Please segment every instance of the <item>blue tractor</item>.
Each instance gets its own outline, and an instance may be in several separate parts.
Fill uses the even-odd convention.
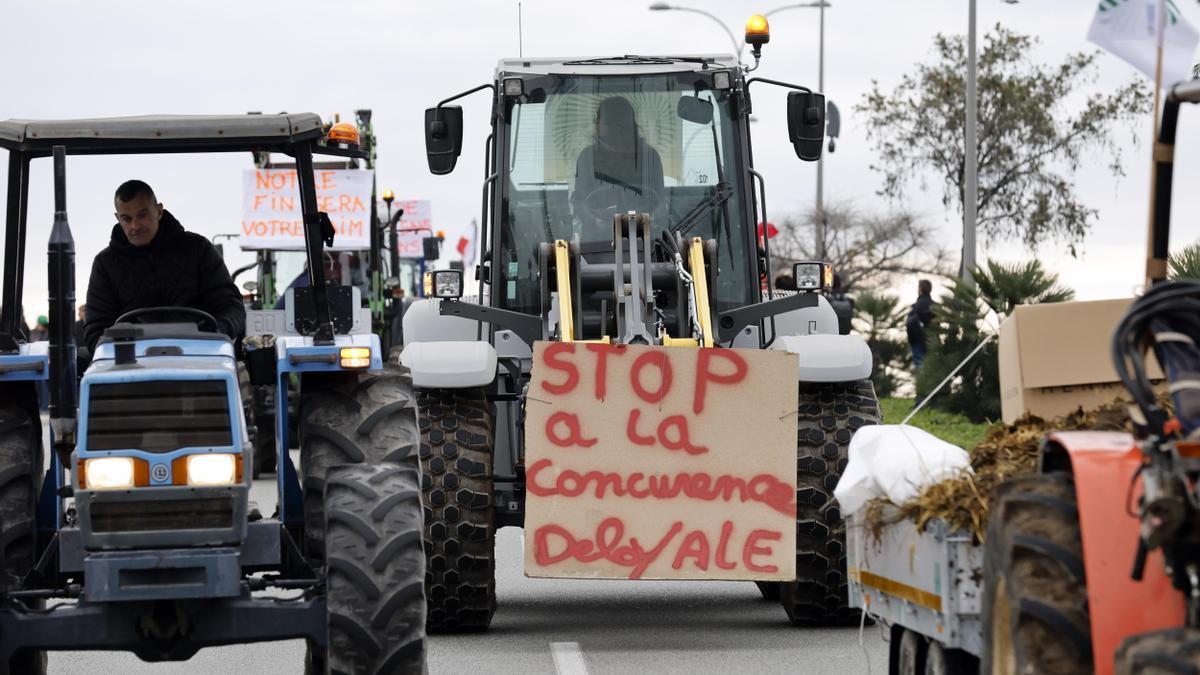
[[[379,338],[359,321],[357,289],[326,285],[320,261],[335,232],[327,215],[318,210],[313,175],[314,154],[360,157],[360,148],[327,139],[321,119],[313,114],[227,116],[161,116],[97,120],[0,122],[0,145],[9,155],[0,340],[0,673],[44,673],[48,650],[130,650],[146,661],[186,660],[205,646],[305,638],[307,673],[404,673],[424,670],[425,566],[415,447],[420,439],[410,377],[396,365],[384,365]],[[279,333],[236,344],[217,332],[213,317],[195,309],[147,308],[127,312],[103,336],[80,379],[71,327],[75,301],[74,246],[67,217],[65,168],[68,155],[274,151],[294,156],[312,286],[289,291],[287,318]],[[31,163],[49,157],[53,162],[55,211],[49,246],[51,336],[49,342],[27,342],[20,320]],[[265,518],[250,501],[256,430],[245,423],[238,374],[242,359],[255,381],[275,383],[277,410],[287,411],[290,379],[299,380],[299,472],[289,452],[287,414],[276,414],[277,511]],[[34,390],[39,379],[50,387],[49,462],[43,460],[43,430]]]

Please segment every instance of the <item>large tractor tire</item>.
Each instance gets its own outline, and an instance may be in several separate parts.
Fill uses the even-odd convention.
[[[349,675],[399,675],[424,673],[426,657],[425,638],[426,603],[424,596],[425,558],[422,545],[422,519],[419,488],[415,472],[396,464],[346,464],[329,468],[324,488],[326,523],[327,565],[328,649],[323,663],[328,672]],[[309,668],[321,661],[314,653],[309,655]]]
[[[845,383],[801,383],[798,391],[796,580],[779,584],[779,597],[791,623],[803,626],[859,625],[860,610],[849,607],[845,524],[832,493],[847,463],[849,444],[854,432],[861,427],[880,423],[880,411],[871,381],[865,380]]]
[[[252,390],[251,406],[256,432],[253,443],[254,449],[255,464],[254,469],[256,478],[263,474],[273,473],[277,471],[276,430],[276,416],[274,412],[275,394],[271,387],[255,386]]]
[[[261,404],[270,394],[267,388],[253,385],[246,367],[242,364],[238,364],[238,373],[240,393],[247,429],[250,433],[253,453],[252,477],[257,479],[264,473],[274,472],[276,468],[275,430],[273,417],[260,416]]]
[[[984,635],[981,668],[984,675],[1014,675],[1018,673],[1051,673],[1067,675],[1092,673],[1093,663],[1085,573],[1074,483],[1068,472],[1018,477],[1003,484],[993,493],[985,546],[983,613]]]
[[[306,555],[317,561],[323,559],[325,550],[325,490],[327,474],[331,467],[343,464],[377,465],[387,462],[406,468],[416,474],[416,450],[420,437],[417,426],[416,407],[410,376],[406,370],[394,364],[385,364],[383,371],[354,373],[306,373],[302,381],[299,431],[301,438],[301,473],[304,492],[305,540]]]
[[[889,652],[889,664],[888,671],[889,675],[925,675],[926,665],[926,659],[929,649],[929,642],[921,635],[900,625],[893,624],[890,629]]]
[[[1176,628],[1135,635],[1123,641],[1116,654],[1115,675],[1200,675],[1200,630],[1193,628]]]
[[[483,630],[488,627],[496,608],[494,551],[495,533],[492,493],[494,426],[494,410],[481,389],[471,390],[424,390],[419,392],[421,440],[420,454],[425,510],[425,543],[427,556],[426,593],[429,605],[427,624],[430,631],[450,632]]]
[[[37,494],[43,466],[42,429],[35,403],[26,406],[10,400],[0,405],[0,593],[18,589],[24,576],[32,569],[36,562],[35,519]],[[38,651],[20,651],[6,664],[0,662],[0,675],[29,673],[36,674],[44,673],[46,668],[46,653]]]

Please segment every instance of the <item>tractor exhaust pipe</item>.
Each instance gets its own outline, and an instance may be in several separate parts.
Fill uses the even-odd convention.
[[[75,258],[74,243],[66,213],[65,146],[54,146],[53,153],[55,204],[55,215],[48,248],[49,269],[50,369],[50,396],[49,411],[54,447],[62,466],[69,466],[69,457],[75,442],[77,400],[76,395],[77,378],[76,347],[74,336],[75,284]]]

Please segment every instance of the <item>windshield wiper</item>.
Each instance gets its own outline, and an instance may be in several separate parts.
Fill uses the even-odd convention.
[[[731,187],[727,182],[721,181],[715,187],[715,192],[706,199],[695,206],[692,210],[685,214],[671,231],[683,236],[701,220],[712,209],[725,204],[733,195]]]
[[[698,63],[705,66],[714,62],[712,58],[692,57],[661,57],[630,55],[606,57],[568,61],[562,63],[564,65],[598,65],[621,64],[648,65],[663,65],[682,62]]]

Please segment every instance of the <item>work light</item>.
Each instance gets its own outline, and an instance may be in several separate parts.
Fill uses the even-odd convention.
[[[795,263],[793,267],[793,275],[798,291],[807,292],[829,290],[832,286],[833,269],[831,264],[818,261],[805,261]]]
[[[461,297],[463,293],[463,274],[461,270],[439,270],[426,273],[425,282],[425,290],[427,295],[442,299],[456,299]]]

